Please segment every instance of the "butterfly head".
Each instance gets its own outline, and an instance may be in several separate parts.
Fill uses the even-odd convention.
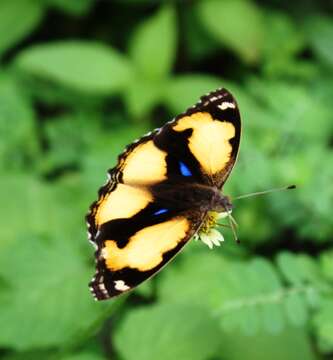
[[[231,212],[233,207],[231,201],[230,197],[222,194],[219,189],[215,188],[214,187],[214,192],[212,197],[211,200],[211,210],[212,210],[218,213],[227,213]]]

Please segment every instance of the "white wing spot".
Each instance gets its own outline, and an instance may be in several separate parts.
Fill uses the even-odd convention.
[[[118,281],[114,281],[115,289],[119,291],[125,291],[129,289],[130,289],[130,287],[126,285],[124,281],[122,280],[116,280]]]
[[[228,102],[224,102],[220,105],[217,106],[222,110],[225,110],[229,108],[233,108],[234,109],[236,107],[234,103]]]

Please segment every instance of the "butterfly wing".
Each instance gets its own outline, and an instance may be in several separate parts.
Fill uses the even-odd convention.
[[[172,206],[169,201],[164,202],[153,189],[161,184],[167,185],[196,183],[221,187],[229,174],[236,159],[240,136],[240,118],[236,102],[227,90],[221,89],[201,98],[196,105],[161,128],[156,130],[130,145],[119,157],[117,166],[109,172],[109,181],[99,190],[99,199],[93,203],[87,216],[89,238],[96,248],[96,273],[90,284],[91,290],[96,299],[100,300],[109,298],[130,290],[160,270],[191,238],[199,228],[206,214],[201,211],[184,207],[180,209]]]
[[[99,191],[99,199],[92,204],[87,219],[89,238],[96,248],[96,272],[90,284],[91,291],[97,300],[101,300],[110,298],[132,289],[157,272],[185,245],[198,229],[202,222],[204,214],[199,211],[194,211],[186,208],[181,209],[172,207],[171,201],[158,199],[153,194],[152,185],[168,182],[167,153],[157,148],[153,141],[156,131],[129,146],[119,158],[117,166],[109,172],[109,180]],[[179,174],[175,174],[174,178],[183,176],[180,169]]]
[[[235,98],[225,89],[219,89],[211,93],[202,97],[198,103],[183,114],[176,117],[175,120],[165,125],[156,136],[154,140],[158,147],[170,154],[175,155],[183,161],[193,174],[197,180],[203,183],[221,188],[229,175],[235,163],[238,154],[241,132],[241,123],[239,110]]]
[[[95,239],[97,246],[96,256],[97,260],[97,271],[90,284],[90,288],[96,299],[101,300],[116,296],[135,287],[156,273],[184,246],[197,230],[202,220],[199,213],[185,214],[177,214],[172,211],[164,213],[157,209],[156,204],[150,203],[147,207],[129,218],[119,218],[109,221],[101,226]],[[136,199],[142,198],[140,193]]]

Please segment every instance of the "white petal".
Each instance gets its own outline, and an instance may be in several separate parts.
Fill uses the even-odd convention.
[[[220,246],[220,242],[214,239],[214,240],[211,239],[212,242],[214,246]]]
[[[211,249],[213,248],[213,244],[209,236],[205,234],[201,234],[200,236],[200,240],[205,244]]]
[[[215,237],[210,237],[210,239],[213,244],[213,245],[218,246],[220,246],[220,244],[219,240]]]
[[[215,229],[211,229],[210,234],[209,232],[209,236],[210,238],[212,243],[217,246],[220,246],[220,242],[222,242],[224,241],[224,237],[223,236],[219,231]]]

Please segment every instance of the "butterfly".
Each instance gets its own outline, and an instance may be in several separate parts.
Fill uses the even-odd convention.
[[[195,237],[210,226],[217,214],[231,212],[232,206],[229,197],[222,194],[222,188],[236,161],[240,142],[241,128],[240,114],[236,101],[229,91],[222,88],[201,97],[198,103],[166,124],[130,144],[119,157],[117,165],[108,172],[108,182],[99,190],[98,200],[93,203],[86,217],[89,237],[96,249],[96,273],[89,285],[95,299],[100,300],[111,298],[133,289],[156,273],[178,253],[191,238]]]

